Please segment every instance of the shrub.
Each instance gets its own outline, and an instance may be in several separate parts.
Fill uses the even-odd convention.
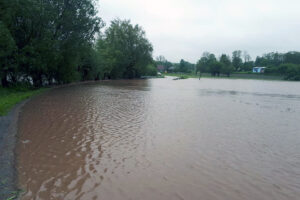
[[[148,66],[147,64],[146,71],[145,75],[150,76],[156,76],[157,74],[157,69],[153,64],[149,64]]]

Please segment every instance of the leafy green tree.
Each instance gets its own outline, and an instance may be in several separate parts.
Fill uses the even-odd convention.
[[[205,57],[201,57],[200,60],[199,59],[196,65],[196,73],[199,72],[200,74],[208,71],[207,58]]]
[[[239,71],[241,69],[243,61],[242,62],[241,56],[242,52],[239,50],[237,50],[233,52],[232,55],[232,64],[235,69],[235,71]]]
[[[210,72],[212,76],[220,76],[221,71],[223,67],[223,63],[216,61],[209,64],[209,66]]]
[[[250,62],[251,61],[251,57],[247,51],[244,51],[243,54],[244,59],[244,63]]]
[[[16,50],[16,48],[14,40],[11,35],[9,31],[4,24],[0,20],[0,78],[2,86],[6,87],[9,84],[7,80],[7,76],[11,73],[13,73],[16,71],[16,67],[14,61],[14,54]]]
[[[195,65],[189,62],[182,59],[181,59],[179,64],[177,68],[177,71],[180,72],[187,73],[191,73],[195,71]]]
[[[204,73],[208,73],[211,72],[210,68],[212,64],[216,62],[217,60],[214,54],[212,54],[208,52],[204,52],[202,56],[198,62],[197,61],[196,68],[196,72]]]
[[[224,54],[222,54],[220,58],[220,63],[222,63],[221,73],[224,74],[226,74],[229,78],[230,74],[234,71],[234,69],[231,62],[230,57]]]
[[[222,54],[220,58],[220,62],[223,63],[223,64],[228,66],[232,64],[231,63],[230,57],[225,54]]]
[[[161,65],[165,67],[163,68],[167,71],[169,71],[169,68],[173,66],[173,63],[169,62],[164,56],[160,55],[161,56],[156,57],[155,63],[157,64],[155,65]]]
[[[179,64],[178,71],[181,72],[185,73],[188,72],[188,67],[187,62],[182,59],[181,59]]]
[[[280,68],[281,69],[283,74],[284,74],[284,79],[289,80],[293,80],[300,81],[300,65],[292,64],[283,64],[285,65],[281,65]]]
[[[53,81],[60,83],[66,83],[80,79],[80,67],[82,58],[85,54],[87,47],[92,49],[95,35],[103,25],[102,20],[97,15],[97,10],[95,9],[93,0],[79,0],[75,1],[71,0],[53,0],[49,1],[31,0],[11,0],[2,2],[1,0],[0,5],[5,6],[4,13],[0,14],[1,20],[9,31],[16,45],[16,49],[14,56],[11,60],[15,61],[18,69],[12,77],[22,76],[31,78],[35,86],[41,86],[47,80],[49,83]],[[13,81],[18,79],[14,77]]]
[[[162,64],[166,62],[167,61],[165,57],[163,55],[159,55],[161,56],[156,57],[156,62],[160,64]]]
[[[300,64],[300,52],[299,52],[291,51],[293,52],[289,52],[284,55],[283,54],[284,60],[285,63]]]
[[[148,76],[156,76],[157,74],[157,69],[154,64],[148,64],[146,67],[146,72],[144,74]]]
[[[152,54],[153,48],[149,41],[145,38],[145,33],[141,27],[137,25],[132,25],[129,20],[124,20],[116,19],[111,22],[110,27],[106,30],[104,36],[98,40],[97,45],[98,50],[99,54],[104,60],[105,70],[108,77],[115,78],[133,78],[140,77],[145,71],[147,65],[153,63]]]
[[[255,64],[257,66],[279,66],[280,64],[287,63],[291,63],[286,61],[285,60],[285,55],[287,55],[288,54],[283,54],[271,52],[271,53],[264,54],[263,56],[259,57],[259,55],[256,59]],[[296,62],[295,64],[297,64]]]

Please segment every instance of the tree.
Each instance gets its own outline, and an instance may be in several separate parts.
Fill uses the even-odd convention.
[[[214,54],[212,54],[208,52],[204,52],[202,55],[202,56],[198,62],[197,61],[196,68],[196,72],[205,73],[206,71],[206,73],[210,72],[210,68],[211,64],[217,61],[217,60]]]
[[[255,63],[252,61],[247,61],[249,62],[245,62],[242,66],[242,71],[248,72],[252,71],[253,67],[255,67]]]
[[[160,65],[164,66],[164,70],[168,71],[171,66],[172,68],[173,64],[167,60],[164,56],[160,55],[161,56],[156,57],[155,63],[157,64],[155,65]]]
[[[232,73],[234,69],[230,60],[230,57],[224,54],[222,54],[220,58],[220,63],[222,63],[221,73],[225,74],[229,77],[231,73]]]
[[[195,70],[195,65],[189,62],[182,59],[181,59],[179,64],[176,67],[176,71],[179,72],[187,73],[194,72]]]
[[[284,61],[285,63],[300,64],[300,52],[297,52],[294,51],[286,53],[283,57],[284,57]]]
[[[201,57],[201,59],[197,62],[196,67],[196,73],[199,72],[200,74],[201,77],[201,73],[207,72],[208,71],[207,67],[208,68],[207,62],[207,58],[205,57]]]
[[[287,54],[283,54],[271,52],[271,53],[264,54],[262,57],[257,56],[255,63],[256,66],[278,66],[284,63],[292,63],[289,61],[285,60]],[[297,64],[296,62],[295,64]]]
[[[156,61],[160,63],[161,64],[165,63],[166,62],[167,62],[166,58],[164,56],[160,55],[161,56],[156,57]]]
[[[233,52],[232,55],[232,64],[235,69],[235,71],[239,71],[241,68],[243,62],[242,61],[241,56],[242,52],[239,50],[237,50]]]
[[[156,76],[157,74],[157,68],[154,66],[156,65],[150,64],[146,66],[146,70],[145,75],[150,76]]]
[[[0,21],[0,78],[2,86],[7,87],[9,83],[8,82],[7,77],[9,74],[10,73],[14,73],[16,70],[15,63],[13,62],[14,54],[16,49],[15,42],[11,35],[9,31],[4,24]]]
[[[181,58],[179,65],[178,71],[180,72],[184,72],[184,73],[188,72],[188,67],[186,61],[185,61],[182,59]]]
[[[290,64],[283,64],[279,66],[278,71],[279,73],[284,75],[284,79],[289,80],[295,80],[299,81],[300,79],[300,65],[294,64],[288,63]]]
[[[124,20],[116,19],[111,22],[110,27],[106,30],[104,36],[98,40],[97,44],[98,48],[98,53],[104,60],[104,67],[106,76],[113,78],[135,78],[140,76],[146,73],[146,69],[147,65],[153,63],[152,54],[153,48],[152,46],[145,36],[145,32],[140,26],[136,25],[132,25],[129,20]]]
[[[41,86],[47,79],[49,83],[53,80],[60,83],[65,83],[80,79],[80,68],[81,62],[87,48],[92,49],[95,35],[103,25],[102,20],[97,15],[97,10],[95,9],[93,0],[79,0],[75,1],[69,0],[53,0],[49,1],[31,0],[12,0],[8,1],[1,1],[1,10],[0,19],[8,30],[15,43],[16,49],[14,53],[14,57],[10,58],[10,62],[14,61],[18,70],[11,74],[11,81],[16,82],[18,76],[27,77],[31,78],[35,86]],[[2,11],[2,5],[4,8]]]
[[[244,59],[244,63],[250,62],[251,61],[251,57],[246,50],[245,52],[244,50],[243,55]]]
[[[212,76],[220,76],[221,71],[223,67],[223,63],[216,61],[215,61],[209,64],[209,66],[210,72]]]

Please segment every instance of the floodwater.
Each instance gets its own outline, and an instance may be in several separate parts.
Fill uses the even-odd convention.
[[[192,79],[173,81],[170,77],[165,79],[145,80],[111,81],[80,85],[55,89],[30,101],[24,108],[19,123],[19,143],[17,147],[19,180],[20,187],[24,189],[23,200],[35,199],[98,200],[226,200],[298,200],[300,196],[300,82],[244,80],[208,79]]]

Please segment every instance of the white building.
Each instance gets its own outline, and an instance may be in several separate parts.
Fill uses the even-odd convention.
[[[254,67],[253,69],[253,73],[264,73],[265,72],[265,68],[267,67]]]

